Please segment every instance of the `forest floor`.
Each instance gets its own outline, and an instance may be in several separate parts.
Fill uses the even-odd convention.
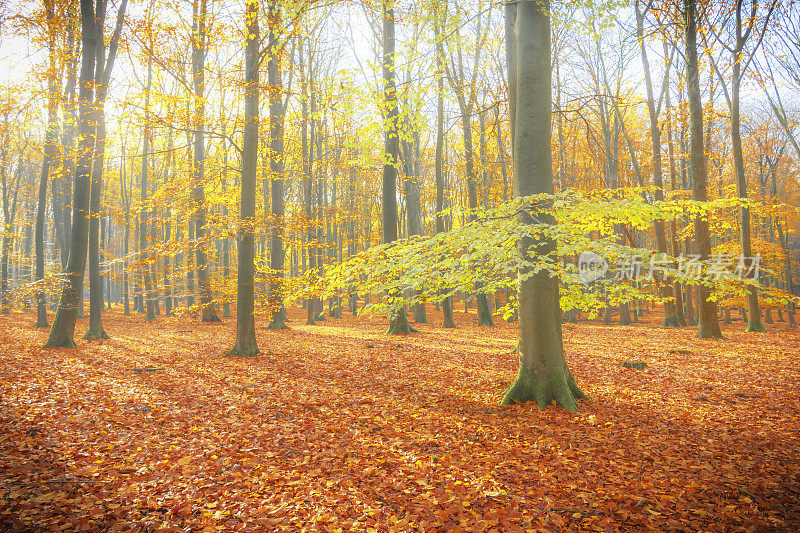
[[[517,326],[499,321],[496,328],[479,328],[471,315],[456,311],[457,329],[440,329],[441,314],[429,309],[433,325],[419,325],[420,334],[388,337],[385,320],[347,317],[306,326],[302,309],[290,310],[292,330],[269,332],[262,316],[256,320],[261,357],[243,359],[223,356],[233,343],[235,320],[209,325],[187,318],[160,318],[152,325],[112,310],[104,318],[110,341],[78,341],[78,349],[41,349],[48,331],[32,329],[33,315],[16,312],[0,318],[0,531],[407,531],[800,531],[800,334],[779,323],[764,334],[744,334],[741,322],[724,327],[725,340],[697,340],[694,328],[663,330],[656,315],[645,316],[646,323],[623,327],[591,322],[563,326],[568,362],[580,386],[590,397],[575,416],[553,406],[541,412],[532,404],[502,408],[496,403],[515,376]],[[648,363],[645,371],[621,367],[624,360]],[[79,322],[76,339],[86,330],[86,320]]]

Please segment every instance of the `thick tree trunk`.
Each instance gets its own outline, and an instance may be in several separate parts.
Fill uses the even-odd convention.
[[[93,115],[94,65],[97,40],[98,40],[93,0],[81,0],[81,33],[83,56],[81,62],[79,101],[80,114],[79,127],[79,149],[73,191],[73,225],[71,233],[69,258],[66,271],[66,278],[54,320],[45,347],[75,347],[73,336],[79,309],[82,304],[83,282],[86,264],[88,241],[88,221],[91,165],[94,132]]]
[[[700,202],[708,202],[706,158],[703,141],[703,114],[699,81],[697,49],[696,0],[684,0],[686,19],[686,81],[690,112],[691,134],[691,163],[693,183],[693,200]],[[696,285],[698,300],[698,338],[721,338],[722,334],[720,329],[716,302],[709,299],[711,290],[704,285]],[[708,220],[698,216],[695,220],[695,235],[701,260],[710,259],[711,249]]]
[[[506,46],[516,46],[518,64],[517,77],[518,84],[514,142],[515,186],[517,197],[540,193],[553,194],[553,181],[551,143],[551,52],[549,1],[518,3],[516,27],[517,42]],[[501,404],[512,404],[534,400],[542,410],[553,401],[571,412],[577,411],[576,399],[586,398],[577,386],[565,361],[561,328],[561,315],[558,280],[545,271],[531,275],[532,264],[519,269],[518,288],[520,340],[520,365],[517,377],[502,399]],[[528,262],[555,250],[556,243],[548,239],[534,240],[526,236],[517,242],[518,253]],[[519,216],[522,223],[533,224],[532,217],[526,213]]]
[[[255,297],[254,292],[254,272],[255,238],[254,230],[259,117],[259,31],[258,18],[259,4],[257,0],[246,0],[245,25],[248,37],[245,42],[245,115],[243,151],[242,155],[240,228],[237,241],[238,255],[236,338],[235,344],[228,354],[232,356],[256,356],[259,352],[255,335],[254,312]]]

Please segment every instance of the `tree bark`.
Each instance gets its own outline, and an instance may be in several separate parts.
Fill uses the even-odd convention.
[[[53,323],[45,347],[76,347],[73,338],[78,312],[78,306],[82,304],[83,281],[86,264],[88,241],[88,220],[86,216],[89,211],[90,178],[94,131],[93,112],[94,69],[96,46],[98,38],[93,0],[81,0],[81,28],[82,50],[79,97],[80,118],[79,123],[79,149],[73,191],[73,211],[69,258],[66,271],[66,278]]]
[[[554,192],[551,143],[551,50],[549,0],[537,2],[524,2],[517,5],[516,38],[518,89],[517,93],[514,146],[515,186],[517,196]],[[533,274],[531,265],[520,268],[518,280],[520,368],[516,379],[505,394],[501,404],[512,404],[534,400],[542,410],[553,401],[571,412],[577,411],[577,399],[587,398],[577,386],[565,361],[561,328],[561,311],[559,303],[559,282],[545,270]],[[555,251],[556,244],[552,239],[523,237],[517,243],[518,253],[527,261]],[[522,223],[533,224],[532,217],[526,213],[519,215]]]
[[[743,23],[741,14],[742,2],[738,0],[735,7],[735,44],[732,61],[733,65],[731,84],[731,136],[733,157],[737,194],[740,199],[747,199],[747,179],[745,173],[745,169],[741,135],[740,116],[740,89],[742,73],[743,50],[747,38],[743,34]],[[761,320],[761,311],[755,286],[746,286],[749,316],[749,320],[746,328],[746,332],[764,332],[765,328]],[[750,225],[751,220],[749,207],[742,205],[739,210],[740,220],[740,237],[743,257],[748,267],[751,263],[752,249]]]
[[[444,198],[445,188],[443,167],[444,159],[444,51],[440,27],[443,22],[438,11],[443,8],[438,3],[435,11],[434,34],[436,44],[437,66],[437,110],[435,158],[436,204],[436,233],[445,233]],[[454,328],[452,297],[448,296],[442,301],[443,321],[443,328]]]
[[[686,81],[690,112],[691,144],[691,163],[693,186],[693,200],[700,202],[708,202],[707,183],[707,170],[703,139],[703,113],[699,80],[697,49],[696,0],[684,0],[686,23],[685,37],[686,41]],[[709,299],[711,290],[706,286],[698,283],[696,290],[698,301],[698,338],[722,338],[718,317],[717,303]],[[698,215],[695,219],[695,235],[701,260],[709,260],[711,248],[708,220]]]
[[[51,164],[54,156],[58,125],[57,110],[58,105],[57,94],[58,90],[56,80],[56,28],[54,23],[55,15],[52,0],[47,0],[45,4],[48,30],[49,45],[48,98],[48,125],[46,134],[40,182],[39,186],[35,234],[34,238],[36,251],[35,264],[35,272],[36,280],[41,283],[44,278],[45,271],[44,258],[44,232],[47,189]],[[37,320],[34,327],[49,327],[47,316],[45,291],[40,287],[36,294],[37,310]]]
[[[244,139],[242,156],[240,225],[237,239],[238,261],[236,323],[237,327],[235,344],[227,354],[233,356],[256,356],[259,352],[255,335],[254,312],[255,297],[254,286],[255,226],[254,228],[259,120],[259,31],[258,18],[259,4],[257,0],[246,0],[245,25],[248,37],[245,42],[245,110]]]
[[[286,322],[286,312],[283,302],[283,280],[285,264],[284,236],[285,228],[284,220],[285,210],[284,187],[285,180],[284,169],[284,124],[283,85],[278,55],[281,51],[277,49],[277,44],[269,56],[267,67],[268,72],[270,117],[269,125],[270,131],[271,208],[274,220],[270,250],[270,263],[272,275],[269,293],[271,320],[268,326],[270,330],[288,329]],[[281,21],[281,4],[276,0],[270,0],[268,13],[269,41],[276,42]]]
[[[661,149],[661,133],[655,100],[646,45],[644,39],[644,13],[640,11],[640,1],[636,0],[635,4],[637,31],[645,80],[652,146],[653,178],[655,189],[655,198],[657,202],[663,201],[663,177]],[[665,279],[661,285],[665,315],[663,327],[679,327],[683,325],[679,319],[675,302],[672,283],[670,279]],[[657,249],[660,254],[666,254],[668,250],[664,223],[661,219],[654,222]]]
[[[89,257],[90,306],[89,327],[83,339],[104,339],[109,338],[102,325],[103,297],[103,280],[100,274],[100,218],[102,210],[101,197],[106,139],[106,131],[104,106],[124,19],[128,0],[123,0],[120,5],[115,29],[109,45],[108,59],[105,58],[105,46],[101,23],[105,18],[105,13],[98,10],[105,11],[106,2],[102,1],[102,8],[98,5],[97,17],[100,21],[95,58],[95,78],[97,85],[94,114],[95,137],[94,156],[90,190]]]
[[[142,164],[140,184],[140,198],[142,202],[139,219],[139,238],[140,260],[143,264],[143,280],[145,291],[145,301],[140,300],[146,307],[146,321],[155,321],[155,311],[153,299],[153,286],[150,268],[148,224],[148,215],[147,206],[149,169],[148,160],[149,143],[151,134],[150,127],[150,93],[152,85],[152,58],[148,58],[148,71],[145,101]]]
[[[386,126],[384,150],[384,160],[382,176],[382,234],[384,243],[394,242],[398,237],[398,214],[396,192],[397,169],[399,153],[399,131],[398,124],[399,114],[396,87],[395,58],[395,27],[394,0],[384,0],[382,18],[383,55],[382,62],[383,87],[386,113],[384,117]],[[408,321],[405,305],[392,304],[402,297],[399,288],[389,292],[388,296],[390,311],[388,334],[407,334],[413,331]]]
[[[204,183],[205,157],[205,86],[206,26],[207,0],[195,0],[194,8],[195,14],[192,56],[194,95],[194,169],[193,178],[194,184],[193,197],[195,216],[195,235],[197,239],[196,260],[199,295],[203,322],[220,322],[215,306],[211,287],[206,250],[206,245],[203,240],[206,228],[206,221],[207,209],[205,203]]]

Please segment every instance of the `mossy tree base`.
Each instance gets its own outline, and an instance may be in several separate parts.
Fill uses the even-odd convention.
[[[228,352],[224,355],[227,357],[255,357],[259,355],[259,350],[255,344],[255,340],[251,343],[247,342],[242,345],[237,341],[236,345]]]
[[[765,328],[761,320],[759,319],[755,321],[749,321],[745,331],[748,332],[766,332]]]
[[[202,315],[202,322],[211,323],[221,322],[222,321],[213,308],[204,308]]]
[[[494,326],[494,323],[492,313],[489,307],[489,303],[486,294],[482,293],[479,293],[476,298],[477,302],[478,320],[478,326]]]
[[[102,326],[98,327],[90,327],[88,331],[84,335],[82,338],[85,340],[97,340],[110,339],[110,337],[105,331]]]
[[[664,321],[661,327],[668,328],[679,328],[684,326],[686,324],[682,324],[677,314],[670,316],[666,316]]]
[[[387,332],[388,335],[399,335],[420,332],[411,326],[408,320],[405,308],[403,308],[396,317],[390,320],[389,326]]]
[[[501,405],[511,405],[533,401],[538,405],[539,409],[544,409],[554,401],[559,406],[574,414],[578,410],[577,399],[588,400],[587,396],[579,389],[567,367],[564,364],[543,372],[537,372],[532,368],[521,366],[516,379],[505,393],[503,398],[500,402]]]
[[[709,328],[700,323],[698,326],[698,333],[697,337],[701,338],[722,339],[723,337],[718,325],[717,324],[716,331],[713,327]]]

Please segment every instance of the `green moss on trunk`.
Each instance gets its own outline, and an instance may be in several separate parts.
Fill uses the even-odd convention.
[[[751,319],[748,323],[746,328],[746,332],[765,332],[765,328],[759,316],[754,321],[751,313]]]
[[[505,393],[500,405],[510,405],[532,401],[536,402],[540,410],[544,409],[554,401],[560,406],[572,413],[577,412],[577,399],[589,399],[579,388],[566,365],[560,365],[555,368],[541,372],[521,365],[516,379]]]
[[[403,307],[401,311],[394,317],[390,321],[387,333],[389,335],[394,335],[407,334],[420,331],[411,326],[408,320],[405,307]]]

